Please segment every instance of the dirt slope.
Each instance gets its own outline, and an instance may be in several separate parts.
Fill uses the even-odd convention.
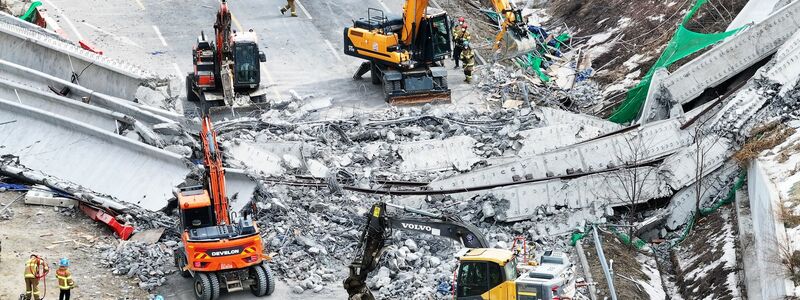
[[[100,262],[92,245],[97,242],[105,240],[110,243],[113,238],[110,231],[85,217],[82,213],[76,212],[69,214],[54,211],[52,207],[28,206],[23,204],[21,199],[11,206],[14,211],[14,217],[10,220],[0,221],[0,239],[2,243],[2,252],[0,252],[0,300],[15,300],[25,291],[23,275],[24,266],[31,253],[38,254],[51,264],[51,270],[46,279],[47,289],[46,299],[58,299],[57,284],[55,280],[55,265],[61,257],[69,257],[73,276],[78,288],[72,291],[72,299],[148,299],[148,294],[134,285],[133,281],[120,277],[111,276],[111,270],[95,265]],[[3,207],[17,197],[20,193],[4,192],[0,194],[0,207]],[[52,243],[74,240],[77,242]]]

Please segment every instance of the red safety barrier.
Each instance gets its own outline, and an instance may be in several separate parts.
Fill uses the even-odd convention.
[[[103,51],[98,50],[92,45],[82,40],[80,42],[79,40],[79,45],[84,49],[91,52],[98,54],[103,55]]]
[[[123,225],[118,222],[114,217],[102,209],[95,208],[84,204],[80,204],[79,206],[82,211],[94,221],[98,221],[104,223],[109,227],[123,240],[128,240],[133,233],[135,227],[128,225]]]

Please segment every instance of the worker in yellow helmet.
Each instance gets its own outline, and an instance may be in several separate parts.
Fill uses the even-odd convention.
[[[26,300],[39,300],[42,298],[39,290],[39,281],[45,274],[49,272],[49,268],[44,260],[43,260],[36,255],[32,254],[26,264],[24,272],[26,291],[24,298]]]
[[[59,267],[56,272],[56,276],[58,284],[60,291],[59,300],[70,300],[70,293],[71,289],[75,288],[76,286],[72,278],[71,273],[68,269],[69,265],[69,260],[66,258],[62,258],[59,263]]]

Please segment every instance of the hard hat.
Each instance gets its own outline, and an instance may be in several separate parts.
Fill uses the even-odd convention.
[[[464,21],[465,23],[465,18],[464,17],[460,17],[459,16],[458,21],[463,23]]]
[[[463,43],[463,47],[465,48],[469,48],[470,47],[470,43],[468,41],[464,41]]]
[[[64,267],[68,267],[69,265],[69,260],[66,258],[61,258],[59,264],[60,266]]]
[[[464,29],[465,29],[469,26],[465,23],[460,26]]]
[[[164,300],[164,299],[161,295],[157,295],[152,299],[155,300]]]

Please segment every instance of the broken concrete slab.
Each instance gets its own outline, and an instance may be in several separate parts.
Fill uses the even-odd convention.
[[[545,107],[537,107],[536,116],[539,117],[543,125],[553,125],[571,123],[601,128],[605,132],[611,132],[624,128],[621,125],[602,119],[593,116],[582,114],[577,114],[567,111]]]
[[[51,192],[45,187],[39,186],[40,188],[32,189],[25,193],[24,202],[25,204],[34,205],[50,206],[68,208],[73,208],[77,207],[78,203],[76,200],[58,196]]]
[[[246,170],[239,169],[225,168],[226,190],[232,211],[239,211],[246,206],[253,197],[253,195],[257,186],[256,182]]]
[[[158,210],[167,205],[167,199],[172,198],[172,188],[183,182],[190,170],[181,157],[170,152],[126,139],[120,136],[86,124],[12,101],[0,99],[0,120],[13,122],[2,125],[3,134],[0,138],[0,145],[4,146],[0,152],[18,156],[22,164],[30,168],[67,181],[78,183],[93,191],[109,195],[126,202],[133,203],[150,210]]]
[[[782,85],[779,95],[781,96],[785,95],[788,91],[793,89],[798,82],[800,74],[797,70],[800,69],[800,30],[798,30],[778,51],[775,57],[776,63],[766,72],[765,76],[771,80]]]
[[[165,228],[153,228],[155,229],[150,229],[139,232],[134,233],[134,235],[128,240],[131,242],[142,242],[151,245],[157,243],[164,233]]]
[[[303,144],[299,142],[259,142],[240,140],[234,141],[224,141],[222,144],[223,149],[231,156],[241,163],[243,167],[261,173],[266,176],[279,176],[287,172],[283,166],[283,156],[288,155],[298,158],[303,157],[302,152]]]
[[[401,170],[405,172],[434,171],[448,170],[454,168],[459,171],[465,171],[471,169],[472,165],[482,160],[474,151],[474,147],[477,141],[471,137],[467,136],[456,136],[443,140],[430,140],[406,143],[399,145],[398,154],[402,157],[403,161],[400,166]]]
[[[533,156],[588,140],[599,136],[606,133],[602,128],[596,127],[589,125],[582,125],[575,123],[565,123],[522,131],[519,132],[523,146],[516,154],[521,157],[528,157]]]

